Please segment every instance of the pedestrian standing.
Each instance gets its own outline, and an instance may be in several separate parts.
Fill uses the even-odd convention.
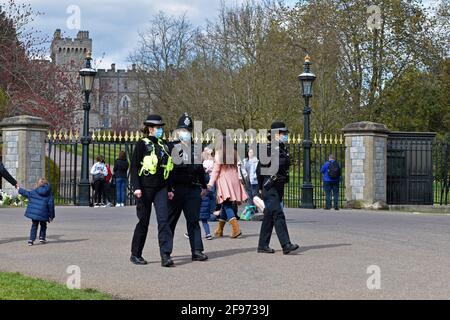
[[[127,174],[129,166],[126,155],[125,151],[121,150],[119,153],[119,157],[115,161],[113,169],[115,177],[116,193],[116,207],[123,207],[125,203],[126,199],[127,181]]]
[[[32,246],[37,236],[38,227],[40,226],[39,238],[39,242],[43,244],[47,243],[46,238],[47,222],[51,222],[55,217],[55,211],[54,200],[49,183],[44,177],[38,180],[35,190],[28,191],[20,187],[18,189],[19,193],[28,199],[28,205],[25,214],[26,217],[32,220],[32,223],[28,245]]]
[[[192,140],[193,123],[191,117],[186,113],[179,118],[175,132],[178,139],[171,143],[169,148],[174,160],[174,168],[169,180],[169,200],[168,205],[169,215],[169,219],[172,235],[174,235],[176,226],[182,211],[185,217],[187,226],[187,231],[191,249],[192,261],[204,261],[209,258],[203,253],[204,249],[201,237],[201,230],[199,222],[199,217],[200,207],[202,199],[208,192],[205,180],[205,173],[201,159],[201,149],[197,150],[195,145]]]
[[[270,138],[270,142],[267,147],[267,154],[270,158],[270,162],[263,165],[259,163],[257,170],[259,188],[262,192],[263,198],[265,205],[263,220],[261,228],[257,252],[262,253],[273,253],[276,251],[269,247],[272,232],[274,227],[284,254],[288,254],[300,247],[296,244],[291,244],[282,203],[284,195],[284,190],[285,184],[289,182],[289,176],[290,156],[285,144],[288,140],[288,130],[283,122],[272,122],[271,129],[272,134]],[[269,175],[267,171],[275,160],[278,165],[275,173]]]
[[[101,200],[104,195],[104,190],[106,178],[107,174],[108,176],[108,171],[106,166],[103,161],[103,156],[99,154],[96,158],[96,162],[91,168],[92,181],[94,190],[94,207],[106,207],[106,199]]]
[[[333,193],[333,197],[334,207],[335,210],[339,210],[339,204],[338,206],[339,196],[339,186],[341,178],[341,168],[339,164],[336,160],[334,155],[330,153],[329,159],[322,167],[320,171],[323,176],[323,187],[325,192],[326,198],[326,204],[325,209],[330,211],[331,207],[331,193]]]
[[[174,265],[173,261],[170,256],[173,246],[173,240],[169,222],[168,211],[168,196],[167,181],[173,165],[167,144],[162,138],[164,124],[160,115],[152,114],[147,117],[144,123],[144,127],[143,131],[145,136],[136,143],[132,157],[130,167],[130,177],[132,186],[136,200],[136,208],[137,216],[139,220],[135,228],[132,241],[130,262],[139,265],[144,265],[148,263],[142,256],[143,249],[146,241],[150,219],[152,204],[154,204],[158,226],[158,238],[162,267],[170,267]]]
[[[235,215],[234,208],[239,204],[243,203],[247,198],[247,196],[243,186],[239,181],[237,164],[238,160],[237,151],[232,140],[229,138],[223,138],[216,152],[215,157],[214,166],[208,186],[208,190],[212,190],[213,186],[216,185],[216,197],[217,203],[221,204],[222,208],[218,225],[214,233],[216,237],[222,237],[224,227],[227,221],[232,225],[232,231],[230,237],[235,238],[239,237],[242,233]],[[230,162],[227,162],[227,152],[231,152],[228,158],[232,158]]]
[[[248,195],[247,204],[242,215],[241,214],[241,219],[245,220],[249,220],[251,216],[257,212],[257,208],[254,203],[253,200],[254,197],[259,195],[259,190],[257,176],[256,171],[259,160],[255,155],[253,149],[248,149],[248,157],[243,160],[240,166],[240,171],[241,178],[244,182],[245,189]]]

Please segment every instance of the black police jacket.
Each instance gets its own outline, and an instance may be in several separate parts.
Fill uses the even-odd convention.
[[[196,147],[196,145],[191,141],[190,145],[185,145],[181,143],[182,142],[178,140],[173,142],[169,143],[169,149],[173,159],[174,164],[174,168],[169,177],[168,188],[170,190],[177,186],[198,185],[205,189],[207,188],[204,168],[201,159],[201,149]]]
[[[158,139],[152,136],[148,136],[152,144],[147,145],[142,139],[137,142],[135,146],[131,160],[130,169],[130,181],[134,191],[143,188],[159,188],[167,185],[167,181],[164,177],[164,168],[161,166],[167,164],[168,157],[166,154],[158,144]],[[141,169],[143,160],[146,155],[150,155],[152,147],[155,148],[155,152],[158,158],[158,166],[155,174],[143,175],[139,176],[139,172]],[[168,148],[167,143],[163,140],[161,140],[166,147],[168,153]]]
[[[267,156],[271,157],[272,160],[278,158],[278,169],[276,172],[276,178],[274,182],[274,186],[281,195],[285,194],[284,193],[284,185],[289,182],[289,176],[290,156],[285,144],[279,141],[279,145],[275,147],[274,154],[272,154],[271,146],[270,142],[267,146]],[[264,184],[270,177],[261,173],[261,169],[271,167],[272,161],[266,164],[261,164],[261,161],[259,161],[256,172],[257,174],[259,189],[262,190],[264,189]]]

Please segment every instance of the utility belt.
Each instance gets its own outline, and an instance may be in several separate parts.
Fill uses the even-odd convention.
[[[287,178],[288,177],[277,174],[273,175],[269,176],[271,177],[265,179],[263,186],[264,189],[267,190],[271,189],[273,187],[277,184],[285,183],[287,182]]]

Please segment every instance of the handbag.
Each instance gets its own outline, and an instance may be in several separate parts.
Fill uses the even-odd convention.
[[[94,174],[93,177],[94,182],[100,180],[105,180],[105,177],[103,173],[97,173],[99,174]]]

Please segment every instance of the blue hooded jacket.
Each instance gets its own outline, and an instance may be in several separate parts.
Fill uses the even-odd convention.
[[[322,167],[320,171],[323,175],[323,181],[326,182],[339,182],[341,179],[341,177],[334,179],[330,177],[329,178],[328,171],[328,167],[330,164],[330,162],[335,162],[335,160],[329,160],[331,161],[327,161]],[[339,168],[341,168],[339,165],[338,163]]]
[[[19,193],[29,199],[28,206],[25,213],[25,216],[33,220],[42,221],[48,221],[55,218],[55,214],[54,201],[49,184],[45,184],[31,191],[28,191],[22,188],[19,188]]]

